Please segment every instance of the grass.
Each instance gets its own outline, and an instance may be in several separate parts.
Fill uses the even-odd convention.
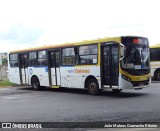
[[[0,87],[6,87],[11,86],[15,86],[15,84],[10,82],[6,80],[0,80]]]

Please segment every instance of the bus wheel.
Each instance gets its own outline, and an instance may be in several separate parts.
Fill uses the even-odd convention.
[[[90,79],[87,84],[87,88],[89,93],[92,95],[96,95],[100,93],[99,87],[98,83],[96,79]]]
[[[33,77],[32,80],[31,85],[32,83],[32,88],[37,91],[40,90],[40,83],[38,78],[37,77]]]
[[[122,89],[113,89],[111,90],[115,93],[118,93],[122,91]]]
[[[158,70],[157,72],[156,70],[155,76],[156,80],[160,81],[160,70]]]

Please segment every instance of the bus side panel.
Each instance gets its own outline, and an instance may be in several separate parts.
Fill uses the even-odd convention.
[[[28,67],[29,77],[30,82],[29,80],[30,86],[31,84],[31,80],[32,76],[37,76],[39,80],[40,84],[40,86],[49,86],[49,80],[48,71],[48,67]]]
[[[9,67],[9,78],[10,82],[12,82],[17,84],[21,84],[20,80],[20,76],[19,67]]]
[[[160,68],[160,61],[154,61],[156,62],[151,62],[151,77],[154,77],[155,70],[159,68]]]
[[[75,74],[75,67],[73,66],[62,66],[61,68],[60,66],[61,81],[61,86],[64,87],[69,87],[73,88],[77,87],[82,88],[82,77],[78,77],[78,76],[72,74]],[[75,82],[77,82],[77,85],[75,85]]]
[[[84,84],[87,77],[89,76],[93,76],[98,80],[99,86],[101,89],[100,80],[100,67],[98,66],[64,66],[64,67],[62,66],[60,70],[61,72],[61,86],[63,87],[78,88],[84,88]]]

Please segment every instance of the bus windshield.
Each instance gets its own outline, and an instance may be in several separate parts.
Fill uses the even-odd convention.
[[[148,69],[149,67],[149,47],[147,45],[143,44],[126,44],[125,47],[124,55],[124,59],[122,61],[122,66],[123,68],[132,69]]]

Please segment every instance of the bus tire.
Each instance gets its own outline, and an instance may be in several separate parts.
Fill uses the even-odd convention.
[[[40,83],[38,78],[34,76],[32,79],[31,84],[33,89],[37,91],[41,90],[40,89]]]
[[[99,86],[97,80],[95,79],[91,79],[87,82],[87,86],[88,92],[92,95],[98,95],[100,92]]]
[[[113,89],[111,90],[115,93],[119,93],[123,90],[121,89]]]
[[[160,81],[160,70],[159,70],[155,72],[155,79],[159,81]]]

